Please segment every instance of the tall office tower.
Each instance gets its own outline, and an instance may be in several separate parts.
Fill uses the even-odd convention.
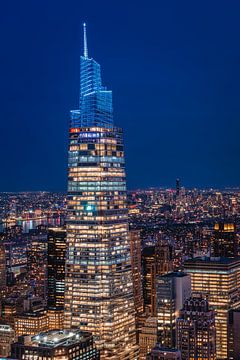
[[[6,265],[5,252],[5,248],[3,243],[1,241],[0,246],[0,293],[1,295],[1,291],[5,288],[6,284]]]
[[[136,315],[142,314],[143,312],[143,301],[142,282],[141,273],[142,275],[141,262],[141,244],[140,231],[136,230],[131,230],[130,233],[130,245],[131,259],[132,265],[133,287],[134,301],[135,307],[135,311]]]
[[[232,309],[236,309],[240,307],[240,259],[220,258],[194,258],[196,259],[187,260],[184,265],[185,271],[191,275],[192,291],[193,296],[200,294],[208,299],[209,305],[216,313],[215,317],[216,331],[216,354],[218,360],[224,360],[228,359],[228,311]]]
[[[157,238],[156,251],[156,271],[157,275],[163,275],[173,271],[173,248],[169,241],[169,240],[164,238],[161,233],[159,233]]]
[[[176,320],[179,314],[180,309],[183,307],[185,300],[191,296],[191,279],[189,275],[185,273],[179,272],[174,272],[161,276],[157,276],[156,288],[157,298],[157,325],[158,341],[161,346],[165,348],[175,348],[176,344]]]
[[[142,262],[143,284],[143,288],[144,310],[152,316],[156,316],[156,275],[164,275],[173,270],[172,248],[168,240],[163,238],[161,234],[157,234],[157,241],[155,245],[145,247],[142,252]]]
[[[235,309],[237,310],[230,310],[228,315],[228,360],[238,360],[240,357],[240,309]]]
[[[214,311],[209,309],[208,301],[200,297],[194,297],[186,300],[177,320],[177,347],[181,352],[183,360],[197,359],[206,360],[216,360],[216,339],[215,316]]]
[[[178,177],[176,180],[176,196],[178,197],[180,194],[180,180]]]
[[[212,256],[217,257],[229,257],[233,258],[238,256],[238,241],[237,236],[236,225],[233,223],[228,223],[220,222],[215,224],[214,229],[213,250]]]
[[[69,153],[68,190],[67,245],[65,287],[65,327],[79,326],[84,331],[91,331],[96,338],[96,343],[101,352],[101,359],[136,359],[138,350],[136,342],[135,315],[129,239],[124,157],[122,130],[113,126],[112,92],[103,87],[101,82],[100,65],[93,59],[88,56],[86,32],[86,27],[84,24],[84,56],[81,56],[80,89],[80,108],[71,112],[71,119]]]
[[[48,290],[47,303],[48,309],[57,309],[61,310],[64,306],[64,293],[65,271],[66,242],[66,230],[62,228],[50,228],[48,232],[48,244],[47,267]]]
[[[146,360],[182,360],[181,353],[179,350],[175,349],[162,348],[158,343],[151,351],[148,355],[147,354]]]
[[[27,261],[29,282],[33,289],[35,296],[38,296],[45,300],[47,299],[47,229],[40,226],[36,229],[32,229],[29,233],[30,239],[27,251]]]
[[[144,308],[145,312],[149,313],[152,316],[156,316],[156,265],[155,246],[148,246],[143,249],[142,254],[142,262],[143,284],[143,290]]]

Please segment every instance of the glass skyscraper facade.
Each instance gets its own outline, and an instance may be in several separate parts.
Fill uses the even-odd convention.
[[[68,176],[68,209],[67,232],[67,248],[65,290],[65,327],[80,326],[81,330],[91,331],[96,336],[96,343],[101,352],[101,359],[137,359],[137,352],[135,326],[135,320],[128,223],[128,213],[126,203],[126,189],[123,138],[122,130],[113,125],[112,93],[102,86],[100,66],[96,61],[88,57],[86,33],[86,28],[84,24],[84,54],[80,60],[80,96],[79,109],[71,111]]]

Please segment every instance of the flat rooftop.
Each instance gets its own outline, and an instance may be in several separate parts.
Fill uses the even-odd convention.
[[[168,273],[160,276],[158,277],[165,278],[172,278],[176,277],[180,278],[182,277],[189,276],[189,274],[179,271],[178,273],[177,271],[175,272]]]
[[[239,262],[240,262],[240,257],[233,258],[219,257],[195,257],[197,258],[190,259],[185,261],[184,264],[190,264],[194,263],[194,264],[198,263],[215,264],[221,264],[225,265],[232,264]]]
[[[45,347],[50,348],[56,348],[60,346],[66,346],[81,342],[85,340],[91,336],[91,333],[85,332],[83,332],[78,329],[73,329],[69,330],[54,330],[46,332],[40,333],[39,334],[32,337],[31,338],[31,346]]]

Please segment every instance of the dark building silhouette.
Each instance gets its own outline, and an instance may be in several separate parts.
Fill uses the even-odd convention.
[[[180,194],[180,180],[178,177],[176,180],[176,196],[179,196]]]
[[[49,309],[63,309],[64,305],[64,294],[65,272],[65,267],[66,245],[66,230],[62,228],[50,228],[48,234],[48,246],[47,269],[48,288],[47,305]]]
[[[230,310],[228,316],[228,359],[231,360],[239,360],[240,356],[240,309],[236,309],[234,310]]]
[[[156,315],[156,265],[155,246],[148,246],[143,249],[142,254],[142,262],[143,284],[143,292],[144,306],[144,310],[153,316]]]

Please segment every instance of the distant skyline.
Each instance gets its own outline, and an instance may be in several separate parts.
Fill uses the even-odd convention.
[[[175,178],[179,178],[185,187],[215,188],[234,187],[240,186],[240,169],[238,165],[240,152],[240,49],[239,2],[213,1],[209,2],[205,0],[198,4],[191,1],[149,1],[143,5],[140,1],[96,1],[84,2],[79,0],[34,2],[29,0],[20,3],[14,0],[2,4],[0,19],[1,46],[0,51],[0,101],[1,135],[0,142],[1,164],[0,192],[41,190],[54,191],[66,191],[67,147],[68,137],[69,111],[78,107],[79,89],[79,58],[83,51],[82,40],[82,23],[86,20],[88,27],[88,54],[102,64],[104,84],[113,90],[114,123],[124,129],[128,189],[154,187],[175,187]]]

